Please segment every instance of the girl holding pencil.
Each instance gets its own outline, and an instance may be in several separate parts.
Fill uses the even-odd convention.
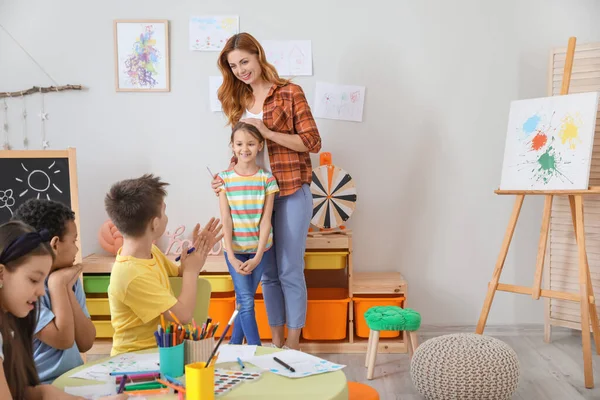
[[[275,195],[279,190],[278,185],[273,175],[259,167],[256,161],[257,155],[264,145],[264,140],[257,128],[250,124],[239,122],[233,128],[230,142],[238,163],[226,171],[219,173],[219,177],[224,183],[219,194],[224,237],[225,258],[233,281],[239,312],[237,319],[234,324],[230,344],[241,344],[245,335],[248,345],[261,345],[254,309],[254,297],[263,273],[264,265],[274,265],[273,240],[271,221]]]

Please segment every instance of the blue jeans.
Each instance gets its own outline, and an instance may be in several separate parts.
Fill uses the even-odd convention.
[[[229,343],[234,344],[242,344],[244,336],[248,345],[261,345],[258,329],[255,316],[254,297],[264,269],[264,265],[274,263],[274,253],[272,248],[264,252],[263,256],[260,262],[250,275],[243,275],[238,273],[229,262],[226,252],[224,253],[226,262],[233,281],[236,297],[236,303],[241,306],[234,324],[231,338]],[[244,262],[254,257],[254,254],[235,254],[235,257],[243,263]]]
[[[287,323],[288,329],[298,329],[303,328],[306,320],[307,298],[306,284],[304,273],[304,256],[308,230],[312,214],[312,195],[308,184],[303,184],[301,188],[291,195],[281,197],[277,196],[275,200],[272,221],[274,237],[275,262],[265,262],[262,281],[263,294],[270,327],[281,326]]]

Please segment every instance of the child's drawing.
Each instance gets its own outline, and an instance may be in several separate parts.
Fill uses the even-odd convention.
[[[280,76],[299,76],[304,75],[308,76],[312,75],[312,55],[311,40],[305,40],[280,41],[270,40],[266,40],[261,43],[265,51],[267,61],[276,67],[277,71]]]
[[[224,46],[229,38],[239,32],[239,16],[191,16],[189,24],[189,32],[190,50],[199,51],[220,51]]]
[[[339,85],[317,82],[316,89],[316,104],[314,113],[315,117],[342,120],[362,122],[362,118],[364,103],[364,98],[365,88],[358,86]]]
[[[137,21],[115,20],[116,50],[117,91],[143,90],[152,91],[169,91],[168,29],[168,21],[147,21]]]
[[[139,354],[133,353],[125,353],[111,359],[102,363],[96,364],[82,370],[70,377],[75,378],[102,381],[106,381],[110,379],[110,373],[115,372],[120,372],[135,371],[139,372],[148,371],[155,371],[159,370],[159,357],[158,353]]]
[[[598,92],[586,93],[516,101],[511,103],[500,188],[504,190],[575,190],[588,188],[590,168],[598,106]]]

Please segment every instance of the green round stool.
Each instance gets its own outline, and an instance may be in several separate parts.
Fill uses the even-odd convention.
[[[376,306],[370,308],[365,312],[364,317],[370,330],[365,365],[368,369],[367,374],[367,379],[373,379],[373,374],[377,353],[379,341],[380,331],[403,331],[408,333],[405,338],[409,354],[411,358],[418,345],[418,340],[416,332],[419,328],[421,323],[421,317],[419,313],[412,309],[395,306]]]

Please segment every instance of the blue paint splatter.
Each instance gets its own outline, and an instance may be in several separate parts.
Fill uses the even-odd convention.
[[[523,125],[523,130],[526,135],[533,133],[536,129],[541,120],[540,116],[536,115],[529,117],[525,123]]]

